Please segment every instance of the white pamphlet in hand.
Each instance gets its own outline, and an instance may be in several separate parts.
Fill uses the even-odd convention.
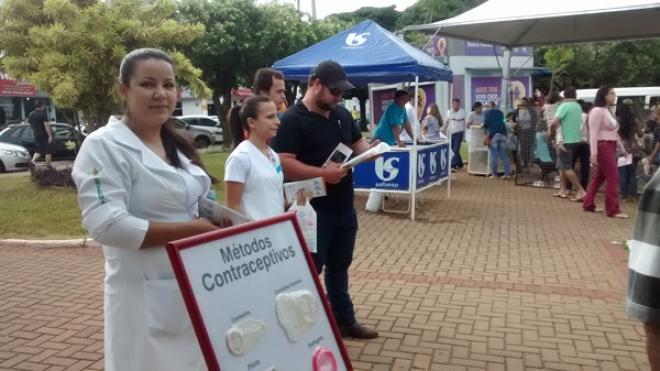
[[[239,225],[250,221],[250,219],[236,211],[223,205],[220,205],[213,200],[211,200],[206,197],[200,197],[199,202],[199,216],[207,219],[215,223],[221,223],[225,219],[231,219],[232,225]]]
[[[633,162],[633,158],[632,154],[628,154],[617,158],[617,167],[621,167],[632,164]]]
[[[390,151],[391,147],[386,143],[382,142],[357,156],[348,161],[340,166],[343,168],[351,168],[374,157],[382,154],[386,152]]]
[[[340,142],[333,151],[325,162],[324,165],[332,161],[339,164],[343,164],[347,162],[353,152],[351,148]]]
[[[284,190],[285,196],[287,203],[291,204],[295,202],[298,191],[304,191],[306,197],[312,199],[310,198],[322,197],[327,195],[326,187],[322,177],[318,177],[300,181],[294,182],[284,183]]]

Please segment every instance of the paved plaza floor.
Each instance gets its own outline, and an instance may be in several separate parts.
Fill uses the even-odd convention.
[[[622,245],[611,242],[629,239],[633,222],[581,211],[580,204],[552,197],[553,190],[513,186],[513,181],[493,180],[458,173],[453,183],[451,200],[447,200],[445,186],[425,191],[417,222],[399,215],[359,213],[360,229],[351,278],[351,288],[360,321],[376,327],[382,336],[372,341],[344,340],[355,370],[648,370],[642,327],[628,318],[623,309],[627,280],[626,253]],[[2,247],[0,251],[0,370],[95,370],[103,368],[102,315],[103,255],[99,249]],[[355,205],[362,211],[366,199],[359,196]],[[624,211],[634,214],[634,204],[623,204]]]

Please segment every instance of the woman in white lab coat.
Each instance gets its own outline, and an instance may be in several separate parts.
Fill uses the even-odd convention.
[[[166,242],[214,230],[218,227],[206,220],[197,218],[197,200],[210,190],[211,181],[192,145],[174,131],[171,118],[178,97],[173,62],[167,54],[155,49],[138,49],[125,56],[120,66],[118,91],[125,105],[125,115],[120,119],[111,117],[107,125],[89,135],[82,146],[73,167],[73,177],[78,189],[78,199],[82,212],[83,225],[94,239],[102,244],[105,257],[105,293],[104,308],[105,330],[105,369],[109,371],[146,370],[202,370],[206,368],[169,261],[163,246]]]

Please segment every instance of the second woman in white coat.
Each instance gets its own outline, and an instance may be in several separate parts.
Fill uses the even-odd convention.
[[[253,221],[278,215],[284,213],[283,174],[278,154],[267,143],[276,135],[279,124],[275,103],[267,97],[255,96],[246,100],[241,107],[234,107],[230,113],[229,119],[234,139],[235,148],[226,161],[225,170],[225,193],[227,206],[242,213]]]

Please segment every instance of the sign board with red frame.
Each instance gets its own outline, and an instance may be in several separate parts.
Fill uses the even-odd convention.
[[[352,366],[315,270],[311,256],[308,251],[294,213],[287,213],[280,216],[240,225],[169,243],[167,250],[193,326],[208,368],[212,371],[227,370],[268,370],[353,371]]]

